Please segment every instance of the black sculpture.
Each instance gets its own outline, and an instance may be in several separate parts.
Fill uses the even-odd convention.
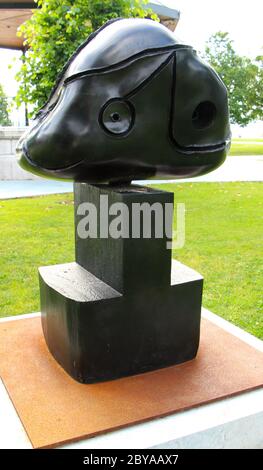
[[[191,46],[180,44],[168,29],[154,21],[138,19],[123,19],[109,22],[88,39],[75,53],[64,68],[47,103],[37,114],[35,123],[30,131],[19,143],[20,165],[27,170],[44,176],[96,183],[118,182],[152,178],[174,177],[179,178],[201,175],[214,169],[224,162],[230,139],[226,88],[214,70],[200,60]]]
[[[83,202],[91,202],[99,210],[101,196],[108,196],[110,206],[114,203],[123,203],[129,208],[130,230],[132,226],[132,207],[134,203],[148,203],[152,206],[156,202],[164,208],[165,204],[173,202],[173,193],[131,185],[125,186],[91,185],[84,183],[75,183],[75,192],[76,262],[56,266],[40,267],[39,272],[42,322],[43,332],[50,352],[68,373],[79,382],[88,383],[114,379],[129,375],[141,373],[191,360],[196,356],[199,343],[203,277],[192,269],[172,259],[171,248],[167,249],[168,237],[164,234],[162,238],[112,238],[91,238],[83,239],[79,237],[77,227],[82,216],[78,214],[78,209]],[[152,217],[149,223],[152,235],[160,221]],[[166,223],[172,224],[172,213]]]
[[[39,268],[43,333],[50,351],[66,371],[79,382],[88,383],[112,379],[148,371],[193,359],[198,352],[203,279],[197,272],[171,259],[171,247],[167,247],[168,236],[166,231],[158,238],[132,237],[131,228],[133,221],[130,209],[134,203],[159,204],[163,210],[166,204],[173,204],[173,193],[130,185],[130,181],[145,178],[186,177],[204,174],[219,166],[224,160],[230,141],[226,87],[213,70],[198,59],[193,48],[178,43],[171,32],[159,24],[150,20],[132,19],[109,22],[80,47],[64,68],[46,105],[39,111],[34,125],[17,146],[21,167],[42,176],[75,180],[76,263]],[[89,201],[100,212],[100,199],[107,196],[110,203],[124,204],[129,210],[129,237],[120,238],[101,237],[84,239],[79,236],[80,206]],[[159,220],[151,216],[147,221],[152,235]],[[163,222],[172,227],[172,213],[169,219]],[[97,226],[100,232],[101,219]]]

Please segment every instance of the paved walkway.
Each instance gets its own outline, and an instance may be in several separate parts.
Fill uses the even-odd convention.
[[[223,182],[246,181],[263,181],[263,155],[261,156],[242,156],[228,157],[224,164],[216,170],[206,175],[194,178],[191,182]],[[189,182],[189,178],[188,180],[180,180],[185,182]]]
[[[160,184],[164,184],[168,182],[175,182],[179,183],[190,182],[222,182],[245,181],[263,181],[263,156],[243,156],[241,157],[229,157],[223,165],[212,173],[191,179],[173,180],[151,180],[141,181],[140,184],[147,184],[151,183]],[[0,181],[0,199],[7,199],[27,197],[42,195],[63,193],[72,192],[74,184],[66,182],[39,179],[39,180],[29,181]]]
[[[234,138],[233,143],[236,145],[263,145],[263,142],[261,141],[255,141],[245,140],[239,141],[241,140],[235,140]]]
[[[234,143],[232,144],[241,145],[263,145],[263,142],[262,141],[252,140],[235,140],[235,138],[232,142]]]
[[[0,199],[8,199],[28,197],[44,195],[52,194],[67,193],[73,191],[73,183],[64,182],[49,180],[44,180],[40,179],[38,180],[32,180],[10,181],[0,181]]]

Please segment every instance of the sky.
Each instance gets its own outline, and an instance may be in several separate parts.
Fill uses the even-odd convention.
[[[238,53],[254,57],[260,53],[263,45],[263,30],[262,26],[263,10],[263,4],[262,0],[250,0],[249,2],[240,0],[166,0],[182,12],[175,34],[185,42],[194,46],[198,51],[202,51],[206,40],[214,33],[219,30],[229,32],[231,37],[234,41],[235,47]],[[15,72],[18,68],[19,64],[18,58],[20,53],[0,49],[0,82],[4,87],[5,92],[9,96],[14,96],[17,88],[17,84],[14,78]],[[15,59],[17,59],[10,71],[7,66]]]
[[[234,41],[235,47],[238,53],[252,57],[252,58],[259,54],[263,45],[263,4],[262,0],[248,0],[250,1],[234,0],[170,0],[181,12],[181,16],[175,33],[181,38],[188,42],[199,50],[203,50],[206,40],[213,34],[219,30],[229,32],[230,36]]]

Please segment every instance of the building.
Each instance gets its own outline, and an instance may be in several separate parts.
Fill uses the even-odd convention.
[[[0,0],[0,47],[23,50],[23,38],[18,38],[16,34],[18,27],[31,16],[32,10],[36,8],[36,4],[31,0],[10,0],[8,1]],[[169,29],[174,30],[178,22],[180,15],[179,11],[174,6],[174,0],[149,0],[149,6],[160,18],[161,23],[168,27]]]

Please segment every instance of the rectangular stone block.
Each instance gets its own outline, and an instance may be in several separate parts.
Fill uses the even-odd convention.
[[[91,383],[115,379],[161,368],[191,360],[196,356],[199,343],[203,278],[191,269],[171,259],[170,239],[173,220],[173,193],[137,186],[94,186],[83,183],[76,183],[75,189],[76,255],[76,263],[40,268],[39,272],[43,331],[49,350],[59,363],[73,378],[82,383]],[[134,204],[138,206],[147,205],[146,218],[139,212],[136,219],[140,222],[137,239],[132,236],[138,228],[135,223]],[[116,216],[121,227],[125,221],[129,233],[120,237],[111,231],[112,223],[116,225]],[[156,213],[150,209],[157,205],[158,209]],[[164,217],[167,203],[170,209]],[[145,230],[150,236],[145,238]],[[106,230],[110,233],[100,233]]]
[[[193,359],[197,354],[200,332],[200,320],[203,279],[198,273],[174,260],[171,280],[169,286],[135,291],[124,296],[75,263],[40,268],[41,307],[43,332],[50,351],[63,368],[79,382],[92,383],[140,373],[180,363]]]
[[[171,239],[166,234],[166,230],[164,217],[166,204],[170,204],[172,210],[166,214],[166,223],[171,229],[173,218],[173,193],[140,186],[132,185],[121,187],[94,186],[83,183],[74,184],[75,204],[76,251],[76,261],[83,267],[108,284],[122,293],[139,289],[144,289],[148,286],[153,287],[167,286],[170,282],[171,268],[171,249],[167,247],[167,242]],[[107,207],[111,209],[113,204],[125,205],[129,213],[128,228],[129,238],[119,238],[115,239],[110,236],[106,238],[100,236],[102,223],[105,222],[106,213],[102,213],[102,205],[106,205],[104,197],[108,199]],[[91,238],[81,239],[78,233],[79,222],[83,219],[84,206],[80,211],[80,204],[91,203],[97,208],[97,238]],[[147,210],[147,205],[152,205],[151,218],[141,212],[139,238],[133,238],[131,233],[135,223],[133,217],[139,205]],[[106,229],[117,215],[109,215]],[[142,229],[151,234],[151,238],[144,238]],[[162,233],[159,238],[155,238],[155,228]],[[156,208],[156,217],[153,209]]]

